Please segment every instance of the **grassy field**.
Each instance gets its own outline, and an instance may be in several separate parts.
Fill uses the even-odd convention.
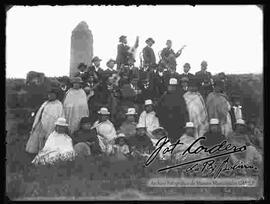
[[[161,163],[155,163],[147,168],[144,167],[143,162],[134,160],[125,162],[115,161],[111,158],[100,157],[96,158],[91,157],[78,159],[74,161],[63,163],[48,167],[44,166],[39,167],[35,167],[30,164],[33,157],[25,152],[25,145],[28,139],[30,129],[32,124],[32,120],[28,118],[30,109],[23,109],[23,107],[16,109],[11,109],[7,107],[6,124],[7,135],[6,136],[6,194],[11,200],[56,199],[66,199],[70,200],[77,199],[81,200],[96,199],[109,199],[113,200],[120,199],[124,200],[153,199],[178,199],[182,200],[195,199],[233,199],[244,198],[249,200],[262,198],[262,173],[260,176],[260,185],[256,187],[243,188],[199,188],[197,187],[165,188],[150,187],[145,184],[149,178],[162,176],[173,177],[180,177],[180,173],[175,171],[160,174],[156,173],[157,168],[165,165]],[[238,82],[239,76],[231,76],[231,80],[235,82],[230,85],[234,86],[236,84],[240,86],[242,97],[249,99],[243,107],[248,107],[252,104],[259,122],[261,121],[262,85],[260,76],[251,83],[249,82],[250,76],[240,77],[240,82]],[[19,91],[21,82],[18,83],[11,80],[8,84],[7,90]]]

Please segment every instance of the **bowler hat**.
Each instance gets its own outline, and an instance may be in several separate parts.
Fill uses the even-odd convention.
[[[102,61],[99,57],[95,56],[92,60],[92,62],[98,61]]]
[[[83,117],[82,119],[81,117],[80,124],[92,123],[91,122],[91,121],[89,117]]]
[[[127,115],[136,115],[137,114],[135,108],[128,108],[128,110],[126,114]]]
[[[175,78],[170,78],[169,83],[169,85],[177,85],[177,79]]]
[[[116,61],[112,59],[109,59],[106,64],[108,67],[109,63],[113,62],[115,65]]]
[[[147,42],[152,42],[154,45],[155,41],[151,38],[149,38],[144,42],[149,43]]]
[[[123,35],[119,37],[119,42],[124,42],[122,41],[128,37]]]
[[[216,118],[212,118],[210,121],[210,125],[218,125],[219,124],[219,120]]]
[[[65,118],[58,118],[56,122],[55,121],[55,125],[68,127],[68,125]]]

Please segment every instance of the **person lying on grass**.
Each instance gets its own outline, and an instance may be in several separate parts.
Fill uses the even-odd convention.
[[[63,160],[61,161],[71,160],[75,157],[75,152],[72,144],[72,140],[68,134],[68,125],[65,118],[58,118],[58,119],[55,123],[55,129],[49,136],[43,148],[37,155],[32,162],[32,163],[36,165],[41,164],[43,165],[48,164],[52,164],[58,161]]]
[[[80,126],[79,130],[75,131],[73,135],[72,134],[72,139],[74,147],[74,149],[77,155],[86,155],[84,156],[93,155],[97,155],[102,153],[101,148],[99,145],[99,140],[97,136],[96,129],[91,129],[91,125],[90,118],[88,117],[83,117],[80,122]]]

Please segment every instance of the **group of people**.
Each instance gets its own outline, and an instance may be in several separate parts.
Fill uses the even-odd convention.
[[[79,155],[110,155],[120,159],[140,158],[149,156],[156,147],[156,143],[163,137],[167,136],[170,141],[168,145],[174,143],[178,140],[185,141],[183,146],[176,149],[174,155],[166,154],[160,154],[158,159],[165,160],[174,158],[179,159],[177,155],[198,138],[205,137],[201,144],[209,147],[227,140],[232,144],[245,145],[249,147],[245,157],[240,157],[250,161],[257,160],[261,161],[262,135],[255,127],[253,122],[249,120],[247,125],[243,119],[241,103],[239,96],[233,96],[232,102],[226,94],[226,81],[223,73],[218,79],[213,80],[211,73],[207,71],[207,61],[202,61],[201,70],[194,75],[189,72],[191,68],[189,63],[184,64],[183,75],[176,72],[176,58],[182,54],[183,46],[176,54],[172,49],[172,42],[168,40],[165,48],[160,52],[161,59],[157,64],[152,46],[155,42],[151,37],[145,41],[147,45],[143,50],[143,63],[140,68],[134,67],[136,49],[138,45],[138,37],[133,47],[127,46],[126,36],[120,36],[116,60],[110,59],[106,64],[108,69],[101,69],[99,57],[94,57],[90,67],[82,63],[78,65],[78,72],[60,87],[52,87],[48,92],[48,100],[44,102],[36,113],[30,136],[26,146],[26,151],[36,155],[32,163],[38,164],[52,163],[58,160],[72,159]],[[233,158],[239,158],[236,153]]]

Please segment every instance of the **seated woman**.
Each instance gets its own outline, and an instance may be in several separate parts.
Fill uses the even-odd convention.
[[[156,129],[160,126],[159,124],[159,120],[156,115],[156,112],[154,110],[153,103],[151,99],[147,99],[149,100],[145,100],[145,105],[144,110],[141,114],[139,118],[139,122],[140,124],[145,126],[148,133],[151,134],[152,134],[152,131]]]
[[[55,131],[52,132],[49,136],[43,148],[37,155],[32,162],[33,163],[37,165],[38,164],[52,164],[60,160],[71,160],[75,157],[75,152],[72,144],[72,140],[68,135],[68,125],[65,118],[58,118],[58,119],[55,124]]]
[[[146,132],[146,128],[145,127],[138,124],[137,127],[136,131],[136,135],[128,138],[128,142],[131,148],[131,155],[135,157],[143,157],[147,156],[148,157],[152,152],[155,149],[151,140],[147,134]]]
[[[76,154],[81,155],[91,155],[89,154],[95,155],[100,154],[102,153],[101,149],[99,145],[99,142],[96,131],[95,129],[91,129],[91,122],[89,117],[83,117],[80,122],[80,126],[79,130],[75,131],[72,137],[74,148]]]
[[[91,128],[92,129],[96,129],[99,141],[99,145],[100,145],[102,152],[104,152],[107,154],[111,154],[113,150],[112,147],[112,146],[114,143],[114,139],[117,137],[116,132],[116,131],[113,124],[109,119],[110,113],[107,108],[103,107],[98,111],[98,119],[93,125]]]
[[[120,127],[119,132],[123,133],[126,137],[130,137],[136,135],[136,127],[137,123],[135,122],[136,118],[135,117],[137,113],[136,112],[135,108],[129,108],[126,114],[124,115],[126,115],[126,119],[122,124]]]

